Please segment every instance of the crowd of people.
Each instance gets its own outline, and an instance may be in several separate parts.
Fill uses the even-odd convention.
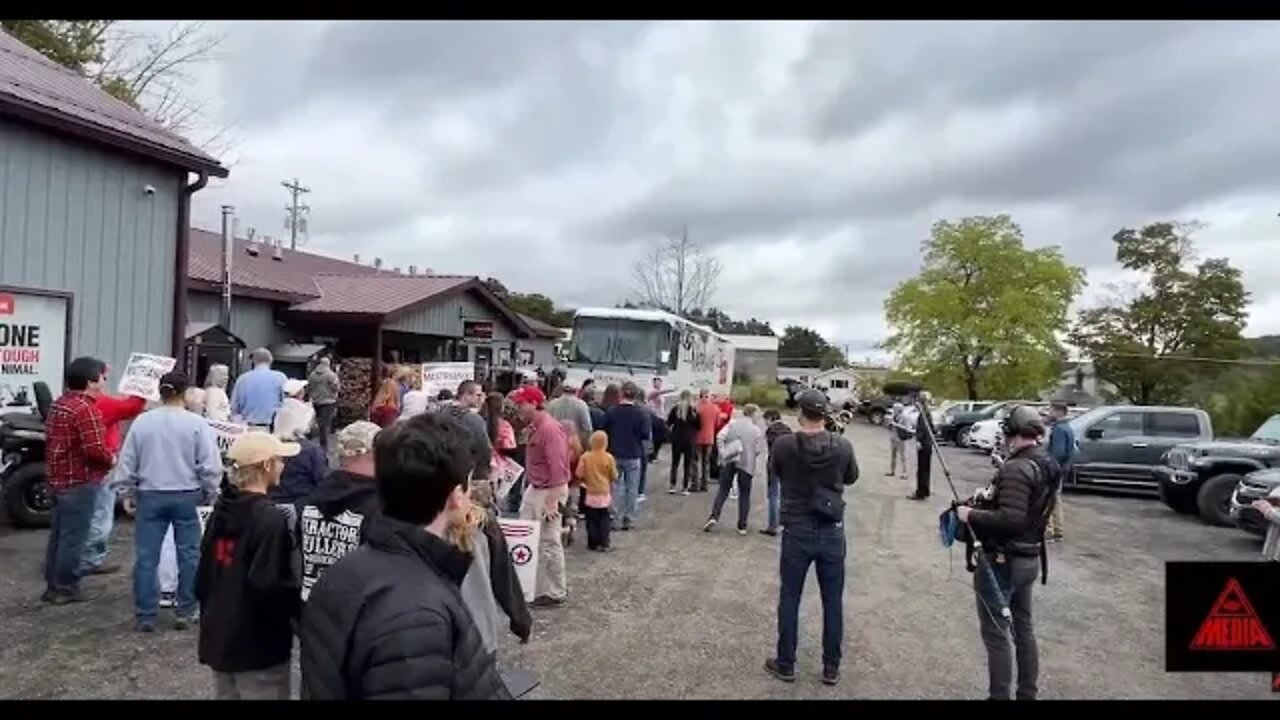
[[[785,682],[795,681],[800,600],[810,565],[816,572],[822,607],[822,682],[837,684],[842,660],[846,544],[844,492],[860,475],[850,440],[827,429],[827,399],[812,389],[799,394],[796,427],[750,404],[738,409],[726,398],[628,382],[604,388],[557,383],[548,392],[530,382],[503,396],[469,380],[428,398],[416,380],[392,374],[378,395],[396,396],[394,417],[370,407],[370,417],[330,433],[338,382],[328,361],[320,362],[306,381],[290,380],[271,368],[271,354],[259,349],[228,397],[226,368],[213,367],[203,389],[175,371],[159,378],[159,405],[106,394],[108,367],[93,358],[77,358],[66,368],[66,389],[47,417],[48,475],[56,501],[46,557],[46,603],[63,604],[90,600],[81,578],[119,569],[105,560],[108,539],[97,514],[110,477],[136,497],[133,592],[136,631],[154,633],[168,593],[176,631],[199,625],[199,658],[211,671],[214,698],[290,698],[293,645],[299,646],[303,699],[511,697],[496,661],[504,626],[523,643],[533,634],[531,607],[559,607],[568,600],[564,550],[582,519],[589,551],[613,552],[612,535],[640,525],[648,467],[665,443],[672,445],[668,492],[688,496],[719,482],[703,531],[713,532],[729,499],[737,497],[736,531],[747,534],[752,490],[763,471],[767,501],[765,535],[780,536],[776,651],[764,662],[765,671]],[[1031,619],[1032,587],[1045,571],[1045,540],[1062,529],[1057,498],[1074,443],[1058,406],[1051,429],[1035,410],[1020,406],[1003,421],[1007,453],[990,488],[946,511],[971,532],[979,620],[988,653],[991,698],[1036,697],[1038,657]],[[539,526],[537,585],[528,603],[498,520],[503,514]],[[894,412],[889,435],[897,464],[908,441],[933,448],[925,404],[918,399]],[[223,452],[210,420],[248,425]],[[327,448],[336,443],[337,467],[331,470]],[[912,498],[928,495],[927,477]]]

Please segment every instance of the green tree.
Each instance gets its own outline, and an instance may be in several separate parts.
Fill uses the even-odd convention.
[[[1007,215],[966,217],[956,222],[942,220],[933,225],[930,238],[923,243],[924,266],[920,274],[900,284],[885,302],[886,318],[894,332],[885,345],[899,356],[904,370],[932,381],[938,387],[962,387],[969,398],[1033,396],[1052,384],[1062,352],[1057,332],[1067,327],[1067,309],[1084,285],[1084,271],[1065,262],[1058,247],[1025,249],[1021,228]]]
[[[495,278],[486,278],[483,282],[514,311],[541,321],[558,328],[571,327],[573,319],[574,310],[557,308],[552,299],[539,293],[523,294],[511,291],[500,281]]]
[[[1239,358],[1248,348],[1241,336],[1245,323],[1248,298],[1240,273],[1224,259],[1208,259],[1194,266],[1194,244],[1190,235],[1199,227],[1197,223],[1157,222],[1136,230],[1125,228],[1113,235],[1117,259],[1125,269],[1145,273],[1147,285],[1128,301],[1117,301],[1081,312],[1071,334],[1071,341],[1092,357],[1100,376],[1117,387],[1120,395],[1140,404],[1180,403],[1186,400],[1193,382],[1220,371],[1222,365],[1187,358]]]
[[[817,332],[809,328],[797,326],[787,326],[779,341],[778,361],[781,366],[830,368],[844,363],[844,357],[842,352],[830,344]]]

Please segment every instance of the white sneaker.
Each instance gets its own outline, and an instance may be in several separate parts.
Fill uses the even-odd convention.
[[[646,495],[642,494],[640,494],[637,499],[637,503],[642,503],[646,501]]]
[[[158,604],[160,608],[172,608],[176,606],[176,593],[170,592],[162,592],[160,599]]]
[[[738,499],[738,490],[736,486],[731,489],[728,497],[731,499]]]

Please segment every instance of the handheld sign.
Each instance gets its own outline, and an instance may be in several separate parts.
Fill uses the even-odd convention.
[[[165,374],[173,370],[176,363],[176,358],[133,352],[130,357],[121,377],[118,387],[118,394],[135,396],[154,401],[159,401],[159,380]]]
[[[503,535],[507,543],[510,556],[526,600],[530,602],[535,598],[537,569],[539,556],[539,545],[541,524],[536,521],[503,518],[499,520]]]
[[[428,363],[422,365],[422,388],[430,400],[435,400],[441,390],[447,390],[451,393],[455,393],[460,383],[466,380],[474,380],[474,364],[467,362],[456,362],[454,363]]]
[[[246,425],[210,419],[206,417],[206,421],[215,432],[220,453],[225,456],[236,439],[248,430]]]
[[[495,490],[495,499],[500,502],[505,499],[511,489],[524,472],[524,468],[512,459],[504,456],[497,456],[495,460],[491,465],[491,477]]]

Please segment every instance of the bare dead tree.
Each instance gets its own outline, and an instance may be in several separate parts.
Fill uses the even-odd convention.
[[[666,237],[632,267],[640,301],[644,304],[660,308],[681,316],[694,310],[705,310],[714,294],[722,268],[718,259],[707,252],[689,237],[688,227],[684,227],[677,233]]]

